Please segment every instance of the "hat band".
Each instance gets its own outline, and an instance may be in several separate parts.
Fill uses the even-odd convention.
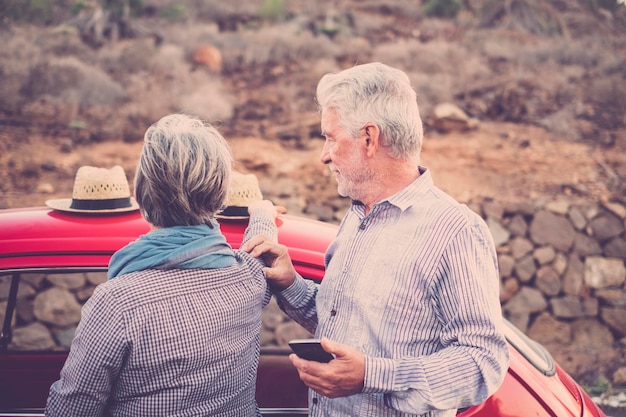
[[[223,216],[247,216],[249,215],[248,211],[248,207],[238,206],[228,206],[218,213]]]
[[[70,208],[74,209],[85,210],[102,210],[123,208],[127,208],[132,206],[131,201],[129,196],[125,198],[108,199],[100,200],[93,200],[77,199],[73,198],[71,203]]]

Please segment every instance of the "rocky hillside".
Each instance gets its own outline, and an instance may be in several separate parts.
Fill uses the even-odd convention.
[[[302,212],[311,201],[337,212],[335,188],[317,162],[319,122],[312,96],[317,81],[322,74],[362,62],[380,61],[405,69],[416,87],[427,131],[423,161],[432,168],[442,187],[463,200],[486,197],[506,200],[560,196],[588,199],[624,199],[626,103],[626,7],[607,1],[562,0],[547,2],[528,0],[486,1],[324,1],[307,4],[295,1],[246,1],[242,2],[145,0],[129,1],[86,2],[72,14],[57,1],[42,25],[25,24],[17,16],[0,26],[0,176],[0,206],[8,207],[40,202],[51,195],[68,194],[76,168],[84,163],[99,164],[121,163],[132,178],[137,143],[148,125],[169,112],[190,111],[218,125],[226,137],[243,144],[241,169],[254,172],[263,178],[284,177],[289,196],[301,200],[290,205]],[[451,114],[436,112],[445,103],[451,104],[472,123],[443,123]],[[4,7],[14,12],[21,2],[7,1]],[[448,9],[440,5],[458,4],[458,8]],[[287,193],[268,189],[272,196]]]

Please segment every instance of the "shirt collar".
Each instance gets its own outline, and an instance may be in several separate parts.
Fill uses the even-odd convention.
[[[387,202],[399,208],[402,212],[415,203],[415,201],[419,196],[424,194],[430,190],[434,185],[430,171],[426,167],[418,166],[420,176],[408,186],[379,203]]]
[[[391,196],[375,204],[374,206],[385,204],[389,204],[397,206],[402,212],[415,203],[415,199],[429,191],[434,185],[434,183],[430,172],[426,167],[418,166],[420,176],[408,186]],[[362,210],[363,203],[358,200],[352,200],[352,207],[354,208],[359,207],[359,210]]]

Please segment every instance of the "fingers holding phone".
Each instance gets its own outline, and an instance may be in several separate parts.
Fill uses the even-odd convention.
[[[291,359],[298,372],[301,379],[307,386],[320,394],[330,398],[344,397],[361,392],[364,386],[365,370],[365,356],[360,352],[348,346],[330,340],[326,338],[319,339],[307,339],[289,342],[292,349],[301,360],[297,359],[292,355]],[[306,360],[305,356],[311,358]]]
[[[295,354],[299,357],[306,360],[319,362],[323,363],[327,363],[334,359],[334,355],[324,350],[319,339],[294,339],[289,342],[289,345]]]

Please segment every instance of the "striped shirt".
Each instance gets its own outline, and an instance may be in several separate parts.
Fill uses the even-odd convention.
[[[326,274],[320,286],[298,276],[294,284],[278,295],[279,302],[290,316],[318,337],[325,337],[356,348],[367,356],[363,393],[343,398],[329,399],[311,391],[309,397],[311,416],[370,416],[375,417],[416,415],[432,417],[454,416],[457,409],[482,402],[501,385],[508,367],[508,348],[504,337],[499,292],[499,278],[496,253],[490,232],[482,218],[434,186],[430,172],[420,167],[422,174],[413,184],[374,206],[369,214],[365,215],[363,206],[356,201],[341,223],[338,234],[326,252]]]
[[[218,269],[179,269],[163,270],[149,269],[123,275],[98,286],[93,295],[83,307],[81,319],[60,379],[51,386],[45,416],[221,416],[243,417],[260,415],[255,398],[256,377],[260,348],[261,310],[270,298],[261,262],[244,252],[235,251],[236,265]],[[244,241],[257,233],[276,238],[276,224],[265,217],[251,219]]]

